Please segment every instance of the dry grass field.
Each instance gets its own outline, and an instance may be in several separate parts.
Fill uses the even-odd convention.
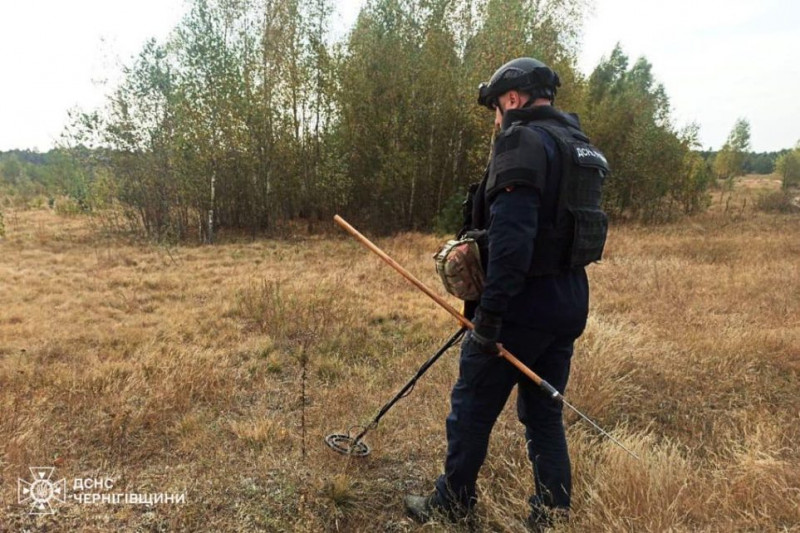
[[[322,437],[366,422],[458,326],[452,318],[343,232],[320,237],[254,241],[230,238],[215,246],[171,248],[106,239],[87,217],[62,217],[44,209],[6,212],[6,236],[0,246],[0,531],[461,531],[452,525],[417,526],[403,515],[402,495],[427,492],[442,466],[449,390],[457,374],[457,348],[445,355],[367,438],[374,451],[366,458],[348,458],[329,451]],[[767,215],[752,210],[754,194],[772,185],[751,179],[729,196],[715,198],[710,212],[669,226],[614,226],[604,262],[591,267],[592,313],[588,328],[577,347],[567,397],[643,458],[637,462],[571,415],[567,415],[574,476],[574,513],[566,532],[800,531],[800,215]],[[484,531],[524,531],[525,501],[533,486],[521,428],[510,404],[495,428],[480,482],[479,522]],[[74,478],[112,478],[114,493],[185,493],[185,502],[149,506],[67,501],[52,515],[28,515],[29,506],[18,504],[18,478],[30,479],[30,466],[55,466],[54,479],[66,478],[71,500]],[[376,243],[437,291],[431,256],[440,239],[432,235],[403,234]]]

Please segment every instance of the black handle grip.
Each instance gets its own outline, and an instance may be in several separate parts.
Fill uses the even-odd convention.
[[[546,381],[541,379],[540,385],[539,383],[540,388],[546,392],[553,399],[560,401],[562,397],[558,390]]]

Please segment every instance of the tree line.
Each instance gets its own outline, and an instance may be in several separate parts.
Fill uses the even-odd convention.
[[[375,232],[431,229],[437,222],[449,227],[468,184],[480,179],[490,154],[493,116],[476,105],[478,83],[487,80],[498,66],[515,56],[540,58],[560,74],[562,85],[555,104],[581,115],[584,128],[605,153],[613,170],[607,181],[605,203],[610,215],[659,221],[703,209],[715,172],[707,157],[699,152],[697,125],[678,129],[672,120],[667,92],[652,76],[652,65],[643,57],[632,62],[618,44],[587,78],[577,70],[578,40],[587,4],[580,0],[369,0],[344,38],[333,38],[330,0],[239,0],[190,0],[187,14],[165,42],[150,41],[124,69],[123,80],[100,109],[75,114],[57,154],[70,178],[59,183],[89,208],[114,205],[125,213],[133,228],[155,238],[212,240],[216,231],[228,229],[256,234],[303,222],[314,228],[337,212]]]
[[[785,149],[781,150],[765,152],[745,151],[741,162],[741,174],[747,174],[768,175],[776,172],[776,164],[781,157],[790,151],[790,149]],[[713,170],[716,157],[721,151],[718,150],[707,150],[699,152]]]

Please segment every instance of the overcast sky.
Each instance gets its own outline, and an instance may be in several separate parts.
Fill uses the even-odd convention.
[[[619,42],[632,60],[644,54],[653,65],[655,77],[666,86],[678,126],[694,120],[700,124],[703,147],[720,148],[738,116],[750,120],[753,150],[762,151],[792,147],[800,138],[800,64],[793,55],[800,50],[800,2],[793,0],[638,0],[595,0],[594,13],[587,18],[578,65],[586,74]],[[183,0],[0,0],[0,150],[19,148],[51,149],[63,128],[70,108],[92,109],[103,103],[103,96],[118,79],[121,64],[127,62],[150,36],[163,40],[180,19],[185,7]],[[358,0],[337,1],[336,26],[343,29],[352,23],[362,2]]]

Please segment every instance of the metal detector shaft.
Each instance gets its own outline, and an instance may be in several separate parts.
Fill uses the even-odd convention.
[[[347,222],[338,215],[334,215],[334,221],[365,246],[377,255],[410,282],[427,295],[459,321],[462,326],[470,330],[474,329],[473,324],[440,296],[429,288]],[[581,413],[570,404],[564,401],[563,395],[554,387],[535,373],[511,353],[498,343],[499,354],[508,361],[549,395],[553,400],[562,402],[581,416],[588,420],[586,416]],[[620,447],[637,459],[639,458],[621,444]],[[610,437],[606,431],[601,433]],[[592,426],[599,428],[593,421]],[[619,445],[614,438],[610,439]]]
[[[376,427],[383,416],[401,399],[414,387],[416,383],[437,360],[461,338],[467,329],[462,327],[430,358],[422,365],[412,379],[408,381],[400,391],[388,402],[381,408],[375,417],[352,441],[357,444],[370,430]]]
[[[641,459],[635,453],[626,447],[602,428],[579,410],[568,402],[567,400],[562,398],[561,402],[577,414],[584,420],[592,426],[599,432],[636,459]]]

